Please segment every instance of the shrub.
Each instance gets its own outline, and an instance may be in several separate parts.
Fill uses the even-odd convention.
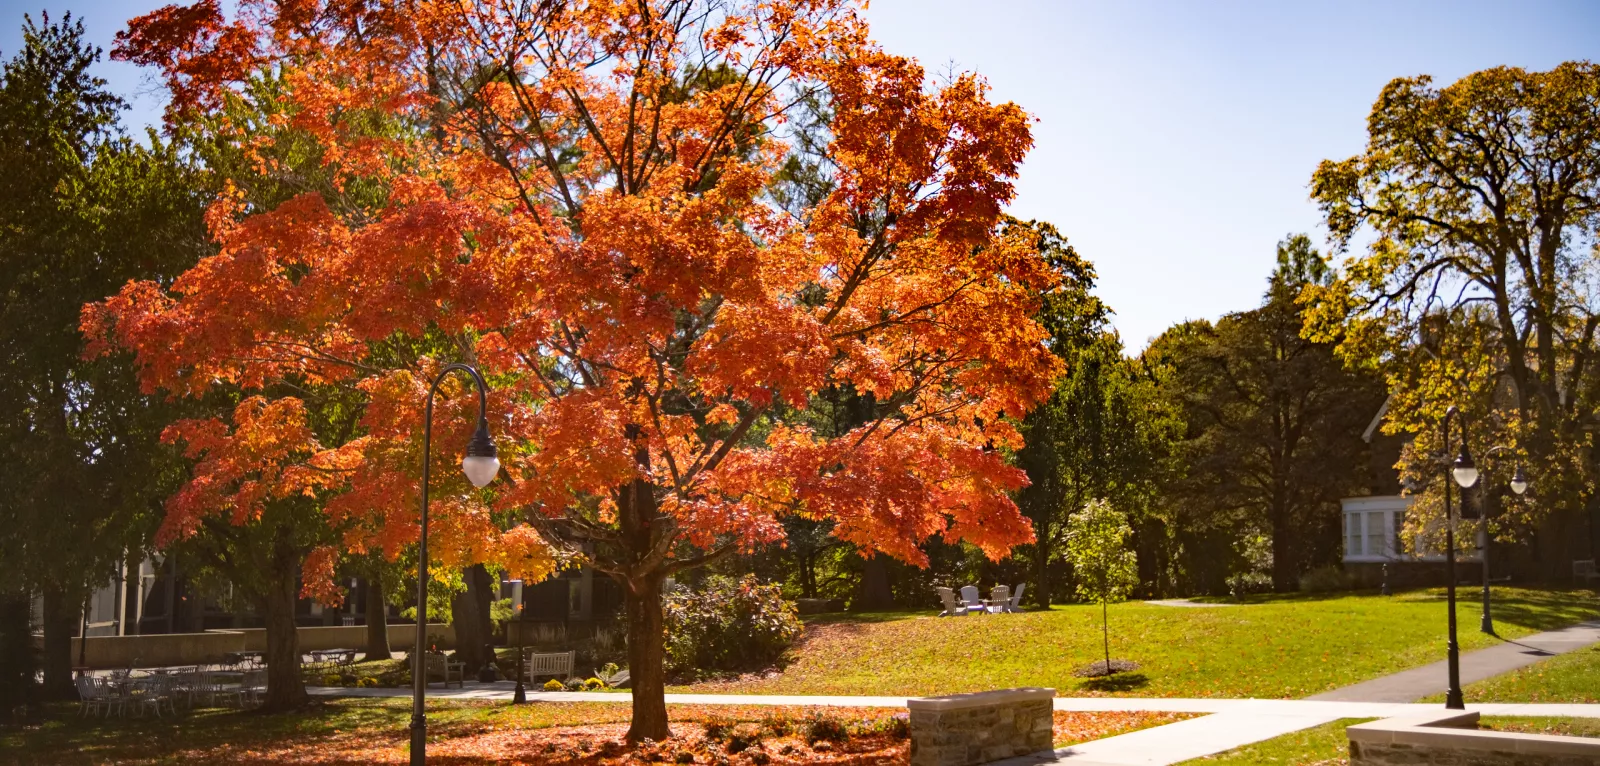
[[[363,677],[358,680],[356,685],[360,688],[374,688],[378,686],[378,679],[373,677]]]
[[[822,712],[812,712],[806,716],[801,726],[803,738],[807,744],[813,746],[820,742],[831,742],[840,743],[848,741],[850,734],[847,722],[830,714]]]
[[[543,685],[544,690],[554,692],[563,691],[567,688],[560,680],[552,678]]]
[[[761,732],[760,727],[753,724],[739,724],[729,733],[725,747],[727,754],[736,754],[747,750],[761,741]]]
[[[1272,578],[1267,574],[1260,572],[1245,572],[1232,575],[1226,580],[1230,595],[1236,598],[1242,597],[1247,595],[1273,592],[1274,588]]]
[[[1299,587],[1300,591],[1313,593],[1339,591],[1352,589],[1354,585],[1353,577],[1335,565],[1329,565],[1309,571],[1300,578]]]
[[[606,683],[597,677],[592,677],[583,682],[585,690],[602,690],[606,688]]]
[[[343,677],[336,673],[325,673],[322,677],[322,686],[340,686],[344,685]]]
[[[566,681],[564,686],[565,690],[577,692],[585,690],[585,681],[576,678]]]
[[[703,725],[706,740],[712,742],[721,742],[726,740],[730,735],[735,725],[734,721],[719,714],[714,713],[705,717]]]
[[[780,585],[760,583],[752,574],[737,580],[722,576],[710,576],[698,592],[683,588],[674,588],[664,598],[666,629],[666,665],[669,672],[685,676],[712,670],[733,671],[766,666],[774,663],[800,634],[802,628],[794,604],[782,599]]]
[[[785,737],[792,733],[793,725],[789,718],[785,716],[766,713],[761,720],[761,727],[774,737]]]

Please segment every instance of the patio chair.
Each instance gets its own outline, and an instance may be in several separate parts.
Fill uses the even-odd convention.
[[[130,682],[127,693],[124,697],[125,703],[133,706],[137,714],[141,715],[146,709],[154,711],[158,718],[162,715],[163,706],[175,713],[171,691],[172,678],[166,674],[157,674],[135,680]]]
[[[1005,585],[997,585],[992,589],[990,598],[985,604],[985,610],[990,613],[996,614],[1005,612],[1010,600],[1009,587]]]
[[[107,679],[97,676],[83,675],[76,678],[76,685],[80,700],[80,717],[91,712],[98,714],[103,710],[109,718],[111,709],[117,709],[120,713],[122,706],[122,699],[115,689],[107,684]]]
[[[1020,604],[1026,584],[1018,584],[1015,591],[1010,597],[1010,602],[1005,607],[1005,611],[1012,613],[1020,613]]]
[[[425,685],[431,685],[436,677],[441,679],[440,681],[447,689],[453,678],[458,688],[464,688],[464,676],[465,664],[441,654],[429,653],[426,657],[426,676]]]
[[[976,586],[970,585],[960,587],[960,591],[962,600],[968,609],[968,613],[986,614],[980,592]]]
[[[944,609],[939,616],[964,616],[967,612],[967,607],[961,604],[956,598],[952,589],[945,587],[937,587],[936,589],[943,605]]]
[[[246,671],[241,677],[240,684],[236,687],[224,687],[219,684],[215,696],[226,702],[231,700],[233,704],[242,709],[259,704],[261,694],[265,691],[267,681],[265,668]]]

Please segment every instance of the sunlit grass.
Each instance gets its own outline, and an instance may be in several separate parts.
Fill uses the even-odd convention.
[[[1233,607],[1179,608],[1132,602],[1110,608],[1112,656],[1140,662],[1141,668],[1105,685],[1074,677],[1073,670],[1101,657],[1100,609],[1075,605],[1019,614],[937,618],[928,613],[877,614],[815,621],[781,673],[736,681],[696,684],[690,690],[780,694],[926,695],[1026,686],[1051,686],[1063,695],[1300,698],[1442,659],[1446,621],[1443,590],[1418,590],[1387,597],[1373,593],[1258,597]],[[1511,638],[1591,619],[1600,611],[1592,591],[1496,590],[1496,618],[1502,635]],[[1463,651],[1490,646],[1497,640],[1474,631],[1461,631]],[[1477,601],[1458,601],[1458,619],[1469,626],[1476,621]]]

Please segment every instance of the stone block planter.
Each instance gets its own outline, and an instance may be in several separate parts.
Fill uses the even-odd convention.
[[[910,735],[910,766],[973,766],[1051,749],[1053,728],[1052,702],[1056,690],[1048,688],[1021,688],[908,700]]]
[[[1592,766],[1600,763],[1600,739],[1479,730],[1475,728],[1479,717],[1477,712],[1443,711],[1437,713],[1388,719],[1350,726],[1347,730],[1352,766],[1411,766],[1417,764],[1438,764],[1444,766]]]

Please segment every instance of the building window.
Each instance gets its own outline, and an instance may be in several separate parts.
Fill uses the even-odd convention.
[[[1344,516],[1346,532],[1346,556],[1363,556],[1363,538],[1361,526],[1362,515],[1357,513],[1346,513]]]
[[[1371,556],[1385,556],[1389,554],[1386,536],[1386,529],[1389,525],[1385,523],[1386,512],[1380,511],[1366,513],[1366,538],[1365,554]]]

